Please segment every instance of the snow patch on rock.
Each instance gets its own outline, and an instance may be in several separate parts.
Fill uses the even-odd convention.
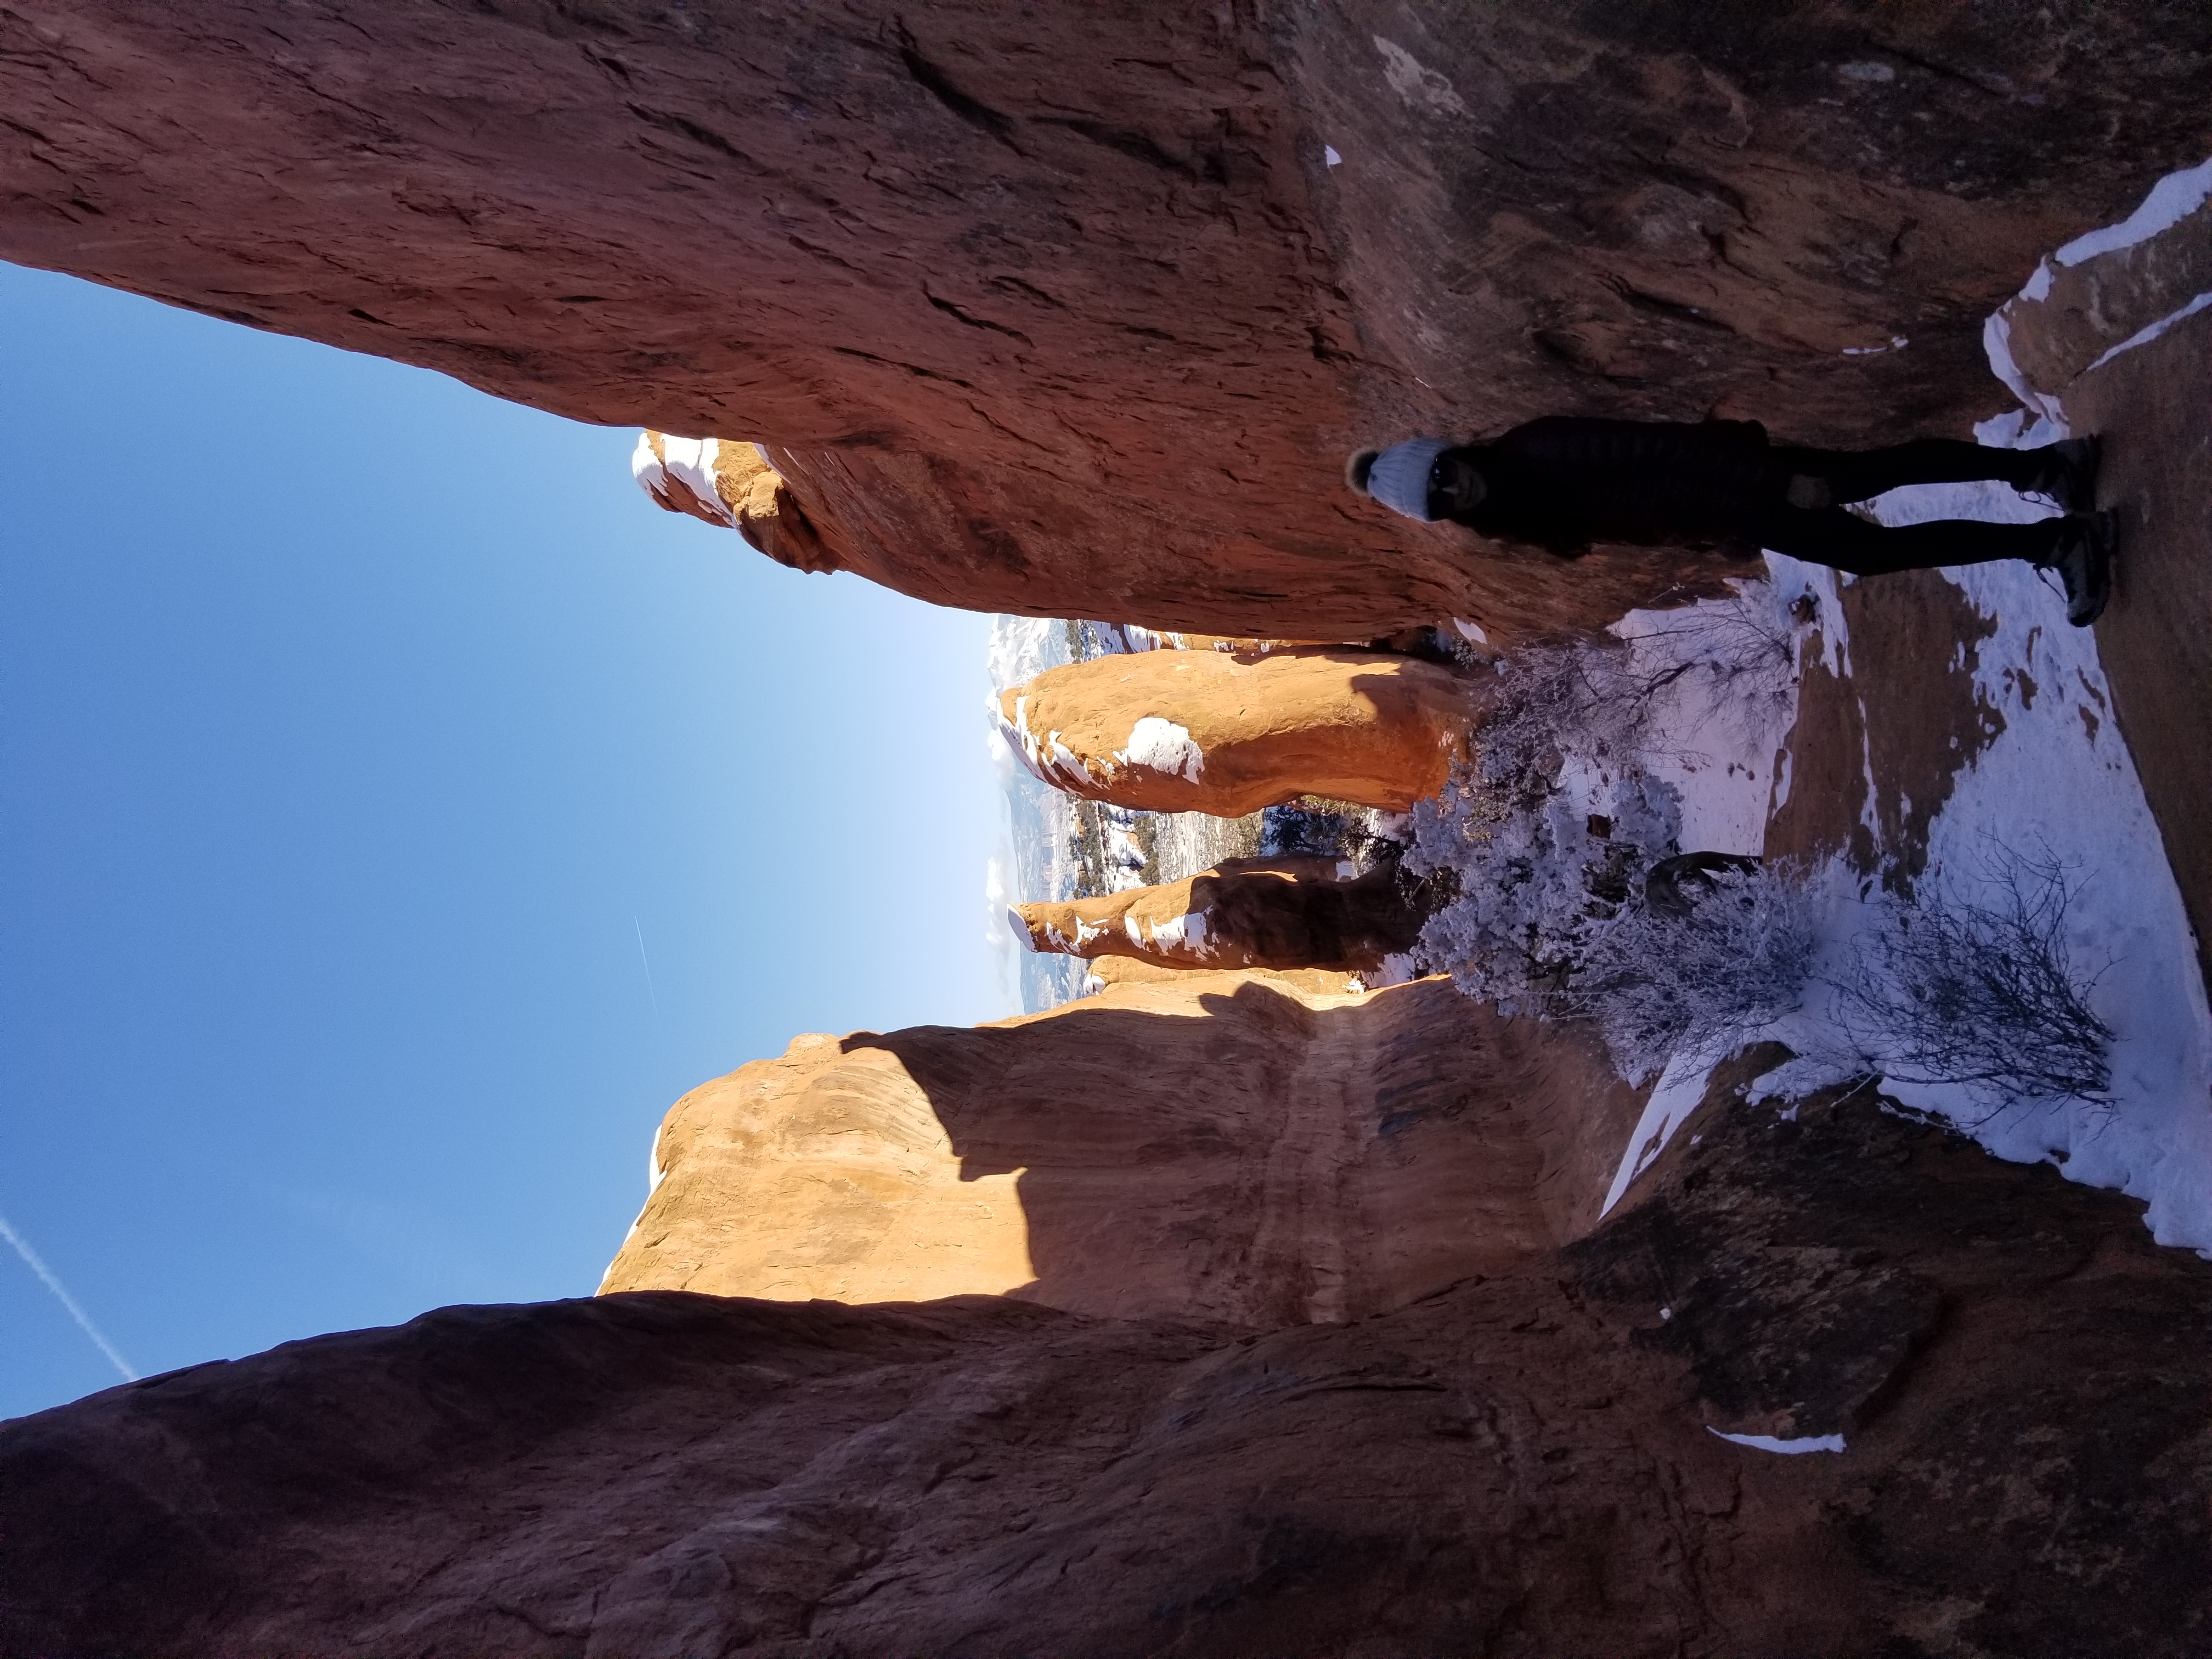
[[[1809,1453],[1843,1453],[1846,1449],[1844,1437],[1840,1434],[1814,1437],[1784,1437],[1724,1431],[1708,1425],[1708,1432],[1733,1443],[1780,1455],[1799,1455]]]
[[[1114,760],[1122,765],[1134,765],[1196,781],[1202,775],[1204,752],[1186,727],[1159,716],[1146,715],[1139,719],[1133,727],[1126,748],[1115,752]]]

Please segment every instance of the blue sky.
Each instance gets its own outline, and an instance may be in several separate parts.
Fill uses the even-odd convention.
[[[629,478],[633,431],[584,427],[494,399],[435,374],[232,326],[53,275],[0,270],[0,1210],[134,1368],[149,1374],[320,1332],[396,1322],[436,1304],[589,1294],[643,1198],[650,1133],[678,1093],[809,1031],[990,1019],[1012,1009],[982,890],[1002,809],[983,729],[987,617],[930,608],[859,580],[785,572],[725,532],[657,511]],[[0,1417],[44,1408],[120,1379],[16,1252],[0,1247]]]

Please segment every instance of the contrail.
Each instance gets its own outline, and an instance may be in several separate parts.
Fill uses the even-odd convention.
[[[660,1024],[657,997],[638,918],[634,915],[634,929],[636,933],[641,961],[648,985],[648,991],[658,1029]]]
[[[0,1236],[3,1236],[43,1283],[52,1291],[82,1331],[127,1381],[137,1382],[141,1375],[132,1368],[100,1332],[52,1272],[3,1216],[0,1214]]]

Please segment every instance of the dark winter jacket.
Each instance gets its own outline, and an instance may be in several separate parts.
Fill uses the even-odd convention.
[[[1484,501],[1454,518],[1486,536],[1534,544],[1563,554],[1580,553],[1595,541],[1652,545],[1714,545],[1747,555],[1757,550],[1755,520],[1779,501],[1788,481],[1778,468],[1765,429],[1756,422],[1654,422],[1551,416],[1519,425],[1491,443],[1466,447],[1487,485]]]

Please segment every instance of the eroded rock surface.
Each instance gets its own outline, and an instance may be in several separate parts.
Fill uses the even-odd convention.
[[[1088,957],[1127,957],[1175,968],[1371,969],[1415,944],[1425,914],[1395,865],[1382,865],[1361,875],[1347,862],[1308,856],[1230,860],[1185,879],[1096,896],[1011,906],[1009,920],[1026,949]]]
[[[2212,1643],[2212,1564],[2203,1494],[2212,1485],[2212,1263],[2149,1243],[2133,1203],[1881,1111],[1868,1094],[1805,1102],[1789,1122],[1723,1088],[1691,1121],[1626,1211],[1568,1251],[1358,1322],[1255,1333],[1200,1322],[1101,1320],[1006,1299],[861,1308],[646,1292],[529,1307],[459,1309],[152,1379],[0,1428],[8,1549],[4,1649],[57,1658],[222,1653],[680,1656],[736,1650],[810,1659],[939,1654],[1320,1656],[1446,1653],[1819,1655],[1832,1659],[2193,1659]],[[1844,1452],[1781,1456],[1717,1437],[1753,1424],[1785,1439],[1838,1429]],[[1825,1359],[1869,1357],[1838,1388]]]
[[[1042,781],[1073,794],[1143,811],[1199,811],[1232,818],[1311,793],[1396,812],[1442,787],[1454,763],[1467,757],[1479,690],[1453,672],[1411,657],[1310,646],[1259,653],[1160,651],[1105,656],[1055,667],[999,695],[1002,732],[1009,746]]]
[[[661,1176],[604,1287],[867,1302],[988,1291],[1091,1315],[1206,1318],[1249,1327],[1363,1317],[1471,1275],[1510,1270],[1588,1229],[1638,1106],[1591,1043],[1564,1028],[1500,1019],[1435,979],[1364,995],[1309,988],[1289,978],[1188,970],[1170,981],[1124,984],[1048,1012],[983,1026],[799,1038],[781,1059],[756,1062],[690,1093],[671,1110],[655,1147]]]
[[[1981,322],[2051,247],[2125,210],[2154,177],[2212,151],[2212,11],[2150,0],[1993,0],[1970,7],[1786,0],[1756,9],[1553,3],[1011,9],[983,0],[933,0],[888,13],[780,1],[744,9],[620,0],[576,5],[235,0],[15,0],[0,16],[0,252],[249,324],[420,364],[578,419],[759,440],[838,563],[932,601],[1243,635],[1366,639],[1457,616],[1498,644],[1583,627],[1728,571],[1703,555],[1614,551],[1571,563],[1393,518],[1337,483],[1348,450],[1420,428],[1488,432],[1542,413],[1752,416],[1801,441],[1880,443],[1995,411],[1978,350]]]
[[[641,433],[633,456],[633,476],[657,506],[720,526],[735,529],[750,546],[791,568],[823,573],[842,568],[787,485],[755,445],[712,439],[692,441],[648,431]]]

